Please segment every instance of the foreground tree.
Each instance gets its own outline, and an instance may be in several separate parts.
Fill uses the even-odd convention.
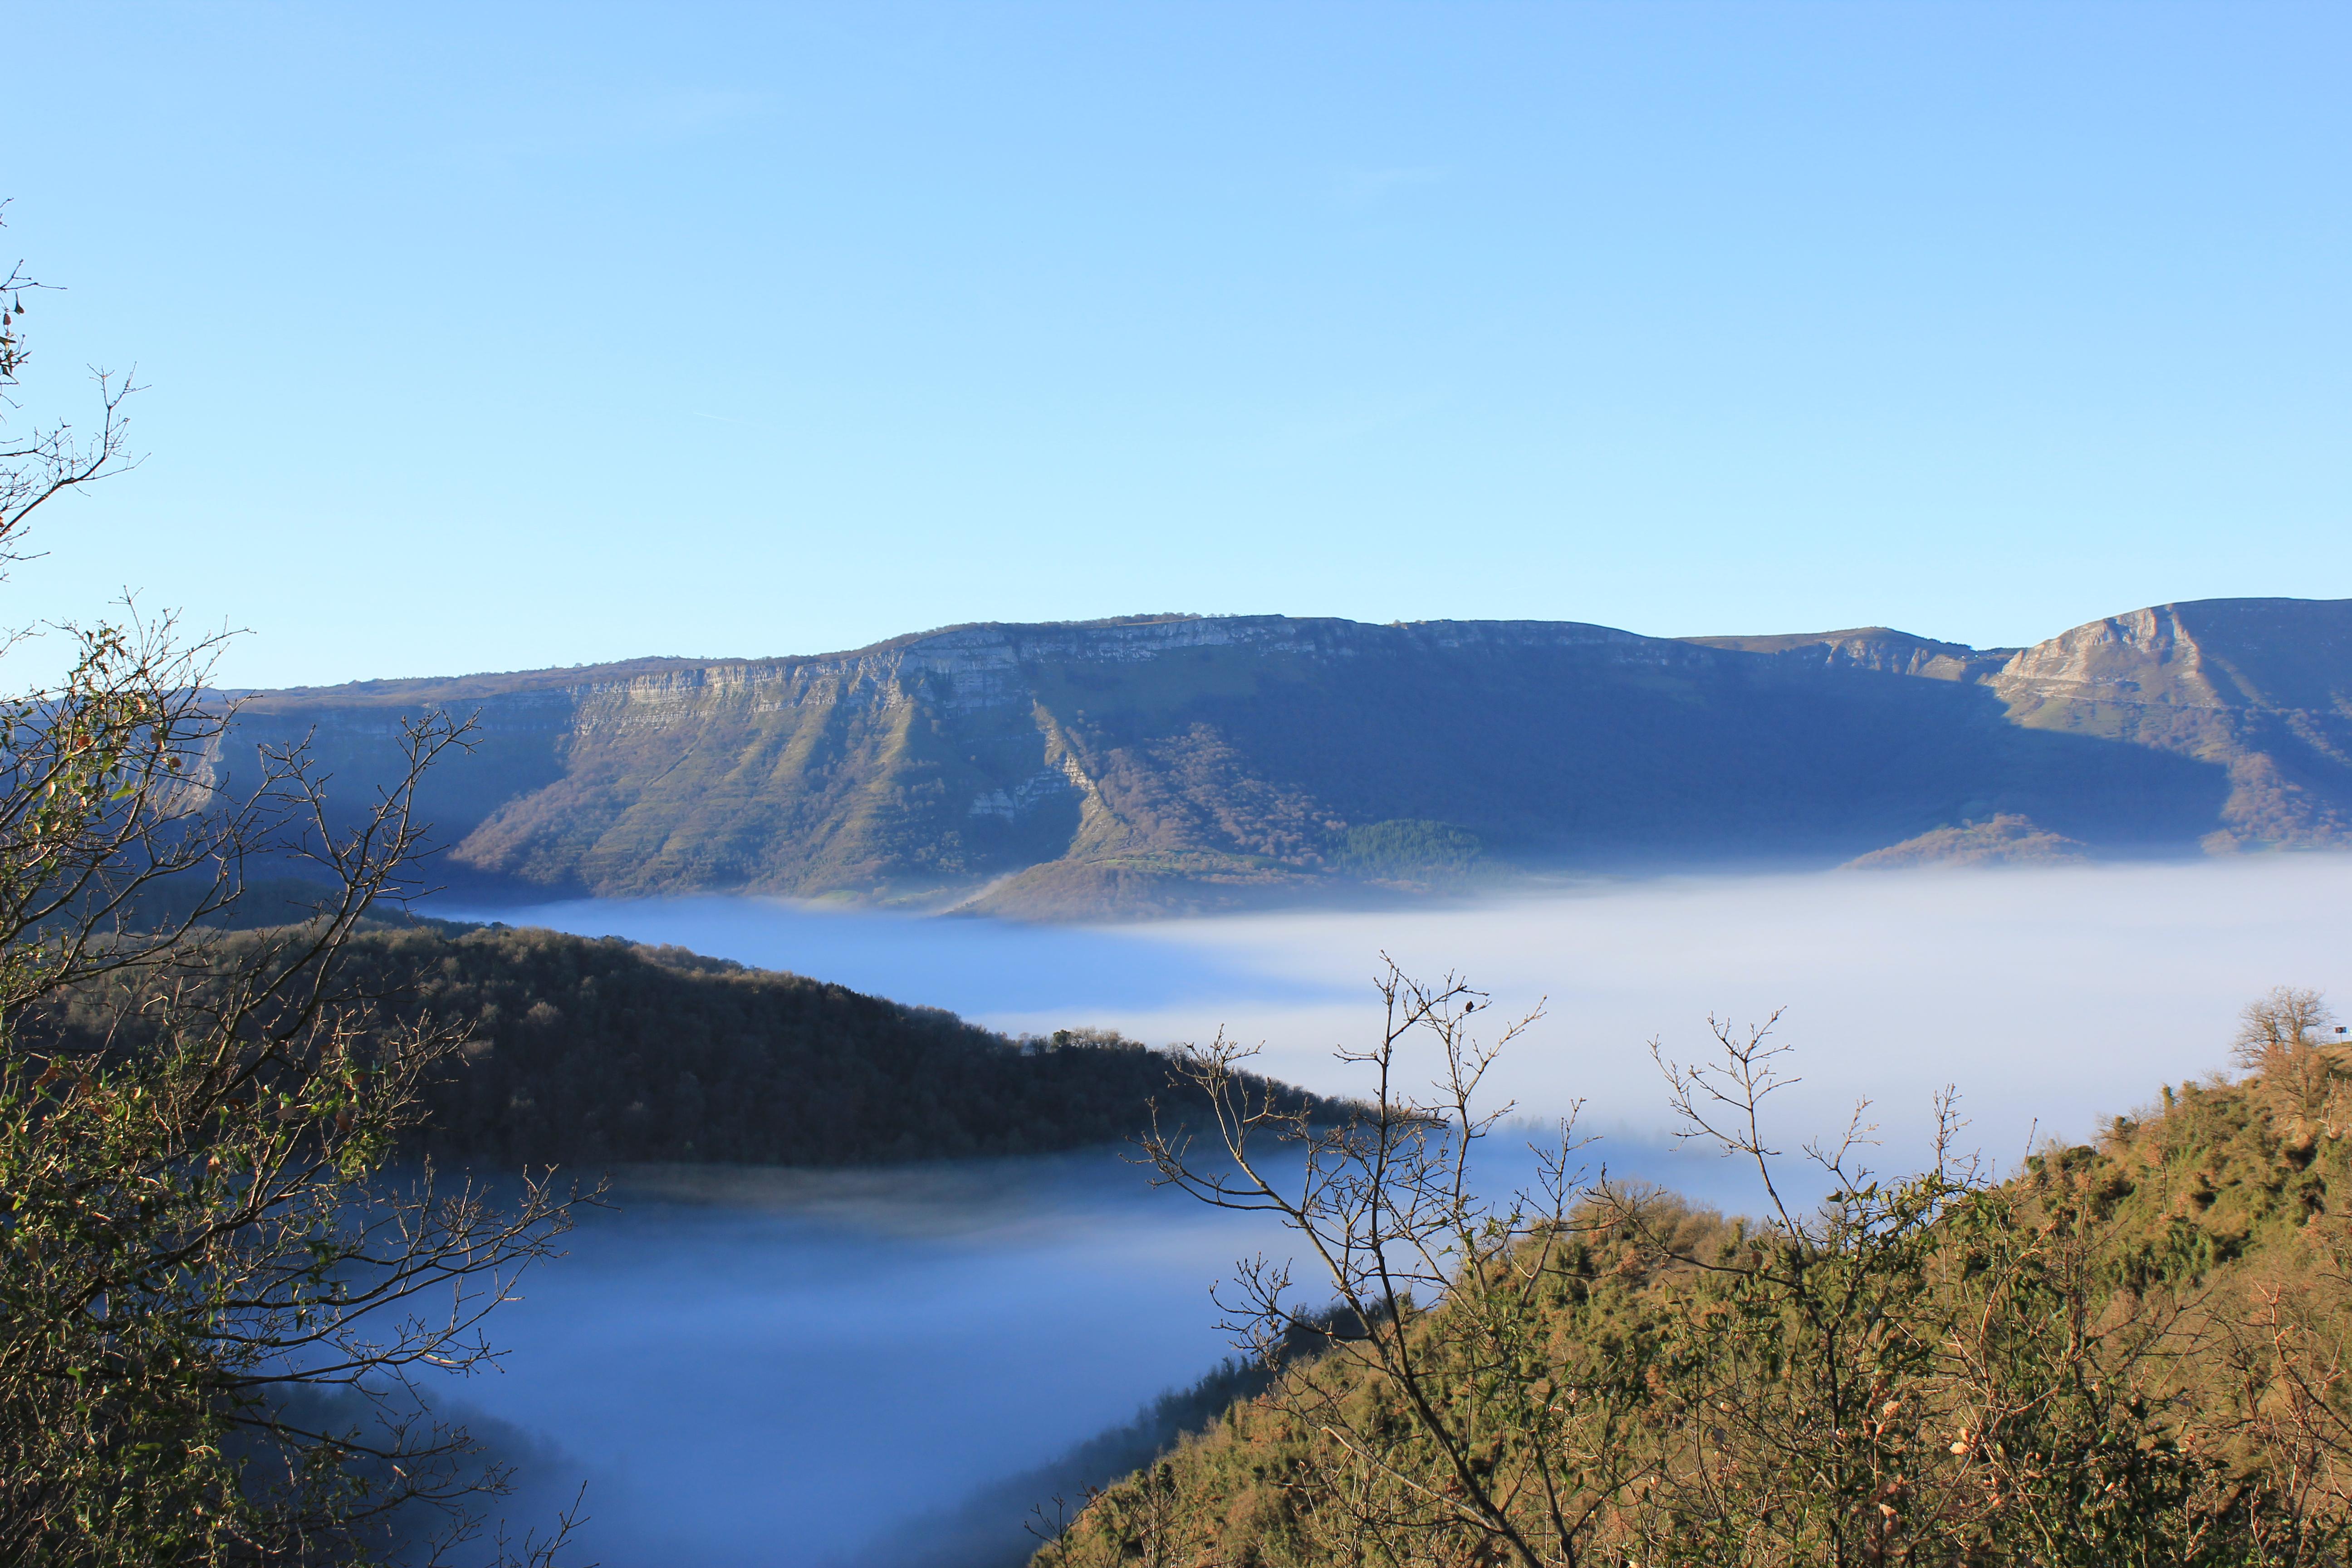
[[[463,1038],[429,1018],[387,1028],[381,1001],[344,983],[338,959],[367,914],[414,894],[425,827],[415,816],[416,782],[466,734],[438,716],[407,727],[405,775],[359,807],[331,815],[324,781],[299,748],[236,755],[233,707],[207,690],[217,644],[129,614],[122,624],[65,629],[74,654],[65,678],[0,706],[0,1563],[150,1564],[345,1561],[404,1551],[436,1561],[469,1543],[499,1559],[545,1559],[553,1541],[482,1542],[479,1501],[506,1481],[461,1430],[435,1420],[421,1375],[463,1372],[489,1355],[479,1322],[567,1223],[567,1203],[541,1178],[499,1194],[383,1174],[400,1134],[417,1121],[420,1089]],[[39,507],[122,468],[126,382],[100,374],[98,432],[47,426],[0,452],[0,559],[21,561],[25,528]],[[257,877],[291,874],[311,891],[294,922],[230,944],[222,936]],[[25,360],[21,271],[0,287],[0,381],[12,387]],[[110,1037],[55,1027],[68,1007],[121,1021]]]
[[[1621,1425],[1637,1403],[1644,1359],[1637,1348],[1599,1340],[1579,1346],[1572,1369],[1556,1362],[1545,1310],[1557,1292],[1576,1183],[1573,1118],[1540,1158],[1537,1190],[1498,1205],[1481,1200],[1472,1182],[1475,1152],[1511,1107],[1482,1108],[1477,1091],[1496,1056],[1541,1016],[1532,1012],[1482,1044],[1471,1026],[1488,998],[1454,977],[1427,986],[1389,962],[1375,984],[1384,1013],[1379,1039],[1338,1059],[1370,1069],[1371,1087],[1362,1115],[1337,1126],[1277,1108],[1252,1090],[1240,1065],[1254,1053],[1222,1037],[1183,1058],[1183,1072],[1215,1108],[1216,1140],[1203,1163],[1182,1133],[1155,1129],[1144,1147],[1160,1179],[1217,1206],[1277,1214],[1313,1259],[1315,1296],[1300,1296],[1291,1265],[1258,1258],[1240,1265],[1236,1293],[1219,1298],[1243,1343],[1265,1362],[1309,1358],[1267,1396],[1329,1456],[1294,1475],[1318,1551],[1348,1560],[1369,1547],[1425,1551],[1448,1541],[1486,1561],[1575,1562],[1602,1508],[1633,1478]],[[1426,1092],[1411,1087],[1406,1053],[1425,1040],[1436,1069]],[[1316,1310],[1327,1285],[1336,1305]]]
[[[2232,1063],[2258,1077],[2277,1114],[2315,1135],[2340,1136],[2352,1122],[2352,1100],[2348,1101],[2342,1075],[2352,1054],[2334,1028],[2335,1016],[2317,991],[2281,985],[2241,1011],[2241,1028],[2232,1042]]]

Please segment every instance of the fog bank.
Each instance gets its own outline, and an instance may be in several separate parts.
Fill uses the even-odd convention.
[[[2084,1137],[2098,1120],[2155,1099],[2160,1086],[2222,1067],[2240,1006],[2277,984],[2337,987],[2352,953],[2352,857],[2308,855],[2189,864],[1674,879],[1459,910],[1192,923],[1145,937],[1316,987],[1361,984],[1379,948],[1423,975],[1454,967],[1493,991],[1503,1010],[1525,1010],[1548,994],[1547,1019],[1497,1068],[1497,1086],[1544,1114],[1586,1097],[1597,1123],[1654,1136],[1669,1126],[1647,1040],[1685,1059],[1707,1052],[1710,1013],[1743,1029],[1781,1009],[1778,1037],[1794,1047],[1790,1068],[1805,1080],[1783,1096],[1774,1125],[1791,1140],[1839,1127],[1855,1098],[1874,1100],[1894,1155],[1918,1153],[1935,1090],[1953,1083],[1984,1149],[2005,1159],[2023,1151],[2032,1130]],[[1124,1009],[1114,1021],[1148,1038],[1196,1037],[1218,1026],[1267,1044],[1267,1069],[1322,1089],[1339,1088],[1327,1043],[1360,1037],[1371,1018],[1362,1004],[1332,999],[1256,1000],[1236,995],[1181,1005]]]
[[[664,942],[827,978],[1018,1031],[1102,1024],[1160,1044],[1227,1032],[1265,1045],[1267,1070],[1330,1093],[1362,1088],[1328,1053],[1379,1026],[1370,982],[1383,950],[1429,978],[1453,967],[1494,994],[1497,1016],[1549,998],[1548,1015],[1496,1069],[1495,1087],[1532,1121],[1586,1099],[1593,1160],[1735,1210],[1753,1193],[1739,1169],[1673,1142],[1647,1040],[1683,1058],[1704,1053],[1710,1012],[1745,1026],[1780,1008],[1798,1083],[1775,1106],[1769,1127],[1784,1148],[1840,1127],[1857,1096],[1878,1100],[1884,1169],[1923,1152],[1934,1090],[1957,1084],[1977,1143],[2001,1164],[2024,1152],[2034,1130],[2073,1135],[2221,1064],[2239,1006],[2275,984],[2340,987],[2352,942],[2352,858],[2304,856],[2168,866],[1676,878],[1479,904],[1084,929],[835,914],[754,899],[579,903],[503,912],[500,919]],[[1151,1188],[1113,1152],[847,1173],[677,1166],[629,1172],[620,1213],[593,1215],[497,1325],[510,1370],[459,1391],[491,1416],[562,1448],[533,1466],[560,1502],[583,1470],[592,1480],[586,1552],[616,1568],[672,1563],[901,1565],[926,1560],[901,1528],[949,1509],[956,1528],[1002,1538],[1004,1482],[1131,1416],[1154,1393],[1189,1384],[1227,1351],[1207,1290],[1241,1254],[1288,1250],[1279,1231]],[[1490,1192],[1525,1182],[1531,1163],[1512,1135],[1483,1166]]]
[[[1156,1392],[1191,1382],[1227,1351],[1207,1296],[1210,1282],[1271,1235],[1149,1186],[1135,1168],[1102,1152],[883,1173],[671,1168],[623,1173],[615,1212],[586,1213],[563,1258],[534,1272],[493,1324],[505,1370],[455,1385],[451,1396],[562,1450],[525,1466],[528,1492],[503,1510],[511,1518],[544,1517],[585,1475],[590,1489],[577,1556],[617,1568],[892,1563],[908,1553],[876,1546],[896,1521],[940,1509],[989,1481],[1046,1463],[1079,1438],[1128,1420]]]
[[[576,1559],[615,1568],[978,1568],[1021,1556],[1029,1507],[1100,1479],[1069,1464],[1071,1447],[1129,1422],[1156,1394],[1190,1385],[1232,1351],[1209,1291],[1241,1256],[1289,1253],[1287,1237],[1265,1217],[1212,1210],[1149,1179],[1114,1150],[1056,1156],[829,1172],[702,1166],[634,1167],[620,1172],[615,1210],[585,1212],[563,1258],[534,1270],[490,1324],[503,1370],[447,1387],[446,1408],[485,1415],[502,1450],[521,1440],[521,1492],[497,1510],[519,1528],[544,1522],[589,1483]],[[1533,1165],[1523,1146],[1502,1140],[1487,1167],[1500,1190],[1528,1183]]]
[[[1542,897],[1368,912],[1292,913],[1105,928],[1043,927],[822,912],[768,900],[590,900],[504,912],[499,918],[662,942],[831,979],[1019,1031],[1093,1023],[1160,1044],[1228,1032],[1265,1045],[1265,1069],[1327,1093],[1360,1087],[1328,1055],[1377,1026],[1369,982],[1383,949],[1425,977],[1454,968],[1495,994],[1498,1015],[1548,1002],[1548,1018],[1497,1068],[1496,1086],[1534,1115],[1555,1115],[1582,1097],[1591,1126],[1648,1142],[1669,1131],[1648,1040],[1682,1058],[1704,1052],[1710,1013],[1743,1027],[1784,1008],[1779,1032],[1803,1082],[1783,1097],[1776,1126],[1792,1141],[1840,1126],[1857,1096],[1876,1100],[1893,1158],[1918,1151],[1935,1089],[1955,1083],[1983,1147],[2005,1160],[2022,1152],[2034,1129],[2074,1136],[2223,1062],[2237,1008],[2274,984],[2337,986],[2352,950],[2352,857],[2316,854],[2126,866],[1670,878],[1587,885]]]

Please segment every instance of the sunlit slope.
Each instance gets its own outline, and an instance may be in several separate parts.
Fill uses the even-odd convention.
[[[2155,606],[2083,626],[2019,654],[1990,680],[2018,724],[2036,731],[2126,742],[2222,767],[2231,786],[2207,847],[2215,849],[2277,844],[2342,847],[2352,843],[2352,602],[2233,598]]]
[[[1419,1409],[1374,1359],[1302,1332],[1307,1354],[1087,1503],[1068,1535],[1031,1558],[1041,1568],[1210,1561],[1305,1568],[1401,1559],[1379,1549],[1410,1540],[1424,1563],[1742,1563],[2238,1564],[2347,1562],[2345,1341],[2352,1327],[2346,1198],[2352,1182],[2341,1049],[2319,1043],[2267,1075],[2162,1088],[2160,1104],[2106,1122],[2095,1146],[2048,1144],[2005,1181],[1949,1204],[1916,1231],[1916,1249],[1883,1249],[1886,1218],[1862,1242],[1851,1205],[1917,1186],[1888,1180],[1804,1215],[1812,1247],[1781,1251],[1787,1233],[1635,1189],[1583,1206],[1548,1248],[1524,1243],[1486,1296],[1457,1274],[1446,1305],[1413,1315],[1391,1367],[1412,1366]],[[1442,1424],[1477,1464],[1528,1555],[1504,1551],[1426,1432]]]
[[[2193,850],[2199,843],[2333,842],[2352,789],[2345,757],[2345,649],[2352,603],[2221,600],[2100,622],[2023,652],[1983,652],[1880,629],[1771,638],[1657,639],[1578,623],[1485,622],[1373,626],[1331,619],[1164,616],[1085,624],[962,626],[835,655],[755,661],[650,660],[602,668],[258,694],[245,711],[240,743],[307,734],[346,782],[385,773],[401,716],[433,706],[479,715],[475,752],[443,769],[427,795],[457,878],[510,890],[614,894],[728,890],[935,902],[1061,915],[1196,909],[1375,884],[1405,889],[1448,886],[1496,869],[1771,858],[1836,862],[1948,826],[2009,812],[2099,851]]]

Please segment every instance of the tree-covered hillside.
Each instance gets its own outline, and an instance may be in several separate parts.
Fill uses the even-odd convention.
[[[1367,1176],[1397,1205],[1390,1220],[1309,1205],[1312,1224],[1354,1239],[1340,1285],[1376,1310],[1146,1469],[1112,1488],[1037,1558],[1049,1568],[1145,1562],[1295,1568],[1370,1563],[1688,1565],[2271,1565],[2342,1563],[2352,1552],[2352,1058],[2309,993],[2284,992],[2250,1011],[2239,1055],[2252,1075],[2165,1088],[2158,1104],[2113,1121],[2093,1146],[2048,1147],[2011,1180],[1987,1184],[1958,1162],[1903,1179],[1864,1175],[1833,1148],[1823,1159],[1837,1184],[1819,1210],[1782,1209],[1770,1191],[1760,1218],[1730,1219],[1654,1191],[1598,1188],[1565,1209],[1465,1228],[1416,1174]],[[1773,1170],[1747,1115],[1777,1075],[1770,1047],[1726,1038],[1727,1059],[1673,1081],[1693,1127]],[[1420,1287],[1435,1256],[1452,1269],[1443,1294],[1381,1293],[1390,1269]]]
[[[1168,1056],[1117,1036],[1085,1028],[1013,1040],[937,1009],[907,1006],[828,983],[667,949],[530,929],[453,927],[435,922],[359,931],[341,955],[346,985],[380,998],[384,1036],[418,1022],[471,1030],[456,1059],[424,1086],[423,1121],[409,1147],[446,1160],[576,1166],[614,1162],[704,1161],[819,1165],[1043,1152],[1133,1138],[1146,1129],[1154,1100],[1180,1118],[1198,1110],[1191,1089],[1171,1083]],[[68,1027],[84,1037],[134,1034],[92,992],[76,999]],[[1269,1082],[1277,1103],[1328,1115],[1344,1108]],[[218,963],[274,934],[262,931],[226,938]]]

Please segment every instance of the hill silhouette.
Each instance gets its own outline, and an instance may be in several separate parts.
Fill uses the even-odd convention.
[[[447,1070],[425,1087],[408,1152],[445,1161],[597,1169],[614,1163],[720,1163],[823,1166],[1041,1153],[1133,1140],[1159,1115],[1180,1123],[1205,1115],[1205,1100],[1174,1076],[1170,1055],[1112,1033],[1083,1027],[1013,1038],[937,1008],[907,1005],[823,981],[661,947],[530,929],[428,921],[373,924],[355,934],[341,959],[342,982],[383,1004],[369,1049],[382,1048],[412,1021],[466,1027],[471,1036]],[[24,1026],[89,1051],[142,1047],[149,1038],[143,1013],[125,1013],[121,996],[94,985]],[[1331,1121],[1356,1109],[1270,1079],[1252,1081],[1273,1105]],[[283,930],[233,933],[212,956],[223,965]]]

